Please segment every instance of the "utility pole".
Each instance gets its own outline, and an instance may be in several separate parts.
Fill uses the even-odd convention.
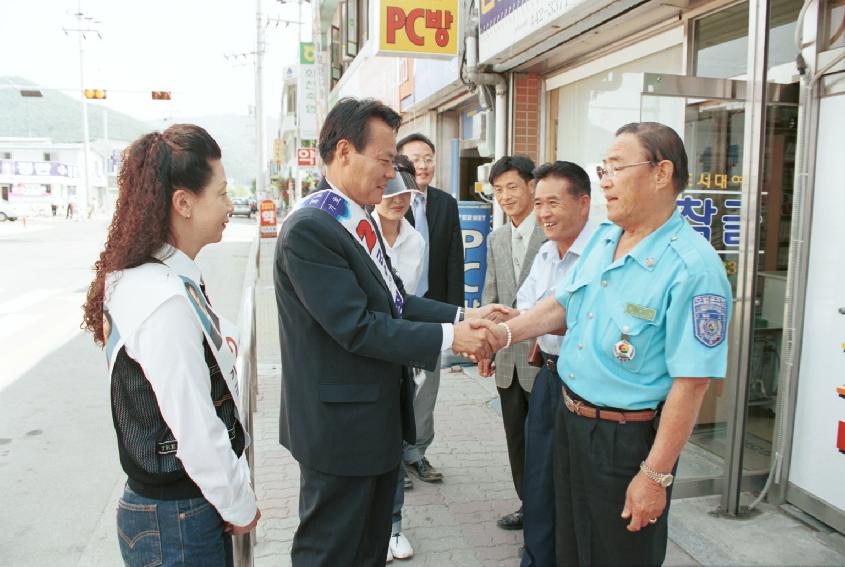
[[[264,127],[263,104],[263,59],[264,49],[263,40],[264,28],[262,14],[262,0],[256,0],[256,39],[255,62],[255,117],[257,166],[256,175],[256,199],[265,199],[265,183],[264,173],[266,162],[264,155]]]
[[[77,33],[79,56],[79,75],[80,79],[79,92],[82,102],[83,142],[83,165],[77,200],[79,204],[79,212],[82,220],[88,220],[88,208],[90,196],[90,155],[88,109],[87,99],[83,93],[85,88],[84,69],[84,56],[83,41],[87,38],[85,33],[95,33],[101,38],[100,32],[87,24],[93,22],[91,18],[86,17],[82,11],[82,0],[78,0],[78,8],[75,14],[77,25],[77,29],[63,29],[66,35],[70,32]],[[83,28],[83,21],[87,22]]]
[[[302,196],[302,190],[301,175],[299,163],[298,150],[302,143],[300,126],[301,128],[300,110],[302,106],[300,87],[303,83],[302,52],[302,0],[297,0],[298,10],[297,25],[298,33],[297,56],[298,60],[297,73],[297,92],[296,96],[297,104],[296,114],[295,149],[294,153],[296,157],[295,166],[295,179],[294,202],[299,202]]]
[[[297,59],[297,82],[296,97],[295,120],[295,134],[294,138],[295,142],[294,154],[295,158],[294,167],[294,202],[298,201],[302,198],[301,174],[298,157],[298,149],[302,144],[300,110],[302,106],[300,87],[303,85],[302,51],[302,4],[303,0],[277,0],[281,5],[289,4],[296,1],[298,9],[298,16],[295,22],[283,19],[276,19],[277,22],[284,22],[285,24],[296,23],[298,32]]]

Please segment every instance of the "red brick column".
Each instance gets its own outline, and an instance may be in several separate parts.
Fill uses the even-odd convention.
[[[537,164],[539,157],[540,115],[541,79],[539,75],[521,74],[515,74],[513,83],[514,94],[511,153],[529,156]]]

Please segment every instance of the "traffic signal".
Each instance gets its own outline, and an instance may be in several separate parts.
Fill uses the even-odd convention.
[[[152,91],[151,95],[153,100],[171,100],[171,95],[170,91]]]
[[[85,89],[83,92],[85,98],[88,99],[102,100],[107,98],[106,90],[102,89]]]

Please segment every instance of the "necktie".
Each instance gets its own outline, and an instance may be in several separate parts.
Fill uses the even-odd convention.
[[[205,284],[203,280],[201,280],[200,283],[200,288],[208,304],[211,305],[210,299],[207,293]]]
[[[522,235],[512,227],[512,254],[515,279],[518,281],[521,271],[522,262],[524,259],[525,253],[525,249]]]
[[[413,212],[415,223],[415,229],[422,235],[425,242],[425,248],[422,260],[422,268],[416,294],[418,296],[422,296],[427,292],[428,288],[429,256],[429,230],[425,210],[425,201],[426,197],[423,195],[416,195],[413,204]]]

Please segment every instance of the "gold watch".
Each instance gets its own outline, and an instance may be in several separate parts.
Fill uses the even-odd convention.
[[[660,473],[653,470],[643,461],[640,466],[640,470],[649,478],[662,487],[665,488],[669,487],[673,482],[674,478],[671,473]]]

